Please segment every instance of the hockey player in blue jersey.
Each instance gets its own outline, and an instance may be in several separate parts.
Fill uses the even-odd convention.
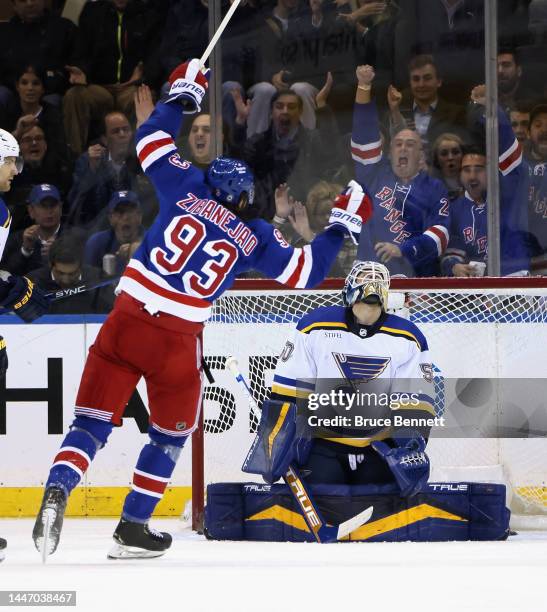
[[[464,195],[452,202],[451,207],[448,247],[441,261],[441,269],[444,276],[469,277],[481,275],[478,271],[480,264],[486,264],[488,243],[487,236],[487,196],[486,153],[479,147],[472,145],[464,148],[460,174],[460,180],[465,190]],[[498,111],[500,198],[500,254],[502,275],[527,275],[529,268],[529,256],[526,244],[526,213],[522,189],[527,173],[522,157],[522,148],[515,136],[509,118],[501,108]],[[480,119],[484,124],[484,110],[486,90],[483,84],[472,89],[471,100],[476,106],[472,111],[480,114]]]
[[[383,156],[377,109],[370,96],[375,74],[372,66],[359,66],[356,71],[358,83],[354,107],[351,151],[355,166],[356,178],[373,200],[373,217],[361,234],[357,257],[362,260],[375,260],[386,264],[391,274],[403,274],[407,276],[434,276],[438,274],[438,262],[448,243],[449,198],[446,189],[441,181],[431,177],[422,168],[425,162],[420,136],[414,131],[405,128],[392,135],[389,160]]]
[[[148,528],[149,520],[166,487],[185,442],[197,424],[202,392],[202,331],[215,299],[231,286],[237,274],[254,268],[290,287],[312,287],[325,277],[348,232],[356,242],[361,226],[371,213],[370,201],[356,184],[335,201],[328,228],[304,249],[292,248],[277,230],[263,220],[252,217],[254,193],[253,176],[246,165],[234,159],[216,158],[205,173],[179,157],[174,141],[180,129],[183,113],[197,113],[208,88],[208,71],[201,69],[197,59],[178,66],[170,77],[170,91],[165,101],[157,104],[150,118],[139,127],[136,137],[139,161],[156,188],[160,205],[159,213],[124,272],[118,287],[116,303],[89,352],[76,400],[75,419],[52,464],[33,534],[36,547],[50,555],[57,548],[68,495],[78,483],[98,450],[105,444],[114,426],[122,423],[123,411],[141,376],[146,380],[150,413],[149,440],[140,453],[133,476],[132,490],[127,496],[120,521],[114,533],[115,546],[109,554],[111,558],[160,556],[171,546],[171,535]]]
[[[425,453],[425,438],[430,428],[397,428],[393,426],[397,415],[416,419],[416,423],[428,422],[435,416],[433,374],[426,338],[412,322],[387,312],[388,291],[390,282],[389,272],[385,266],[376,262],[356,261],[346,279],[342,294],[343,306],[321,307],[305,315],[298,323],[295,331],[283,349],[274,374],[270,401],[264,404],[259,435],[270,440],[270,448],[278,448],[284,457],[272,456],[265,469],[262,476],[275,464],[275,473],[267,475],[270,481],[276,481],[293,461],[300,464],[302,474],[310,484],[397,484],[403,496],[415,494],[428,479],[429,462]],[[370,427],[354,428],[356,408],[342,413],[350,420],[340,427],[334,426],[331,434],[314,429],[316,420],[311,423],[306,410],[305,414],[312,431],[311,449],[303,440],[276,446],[271,441],[283,434],[284,415],[295,414],[285,408],[295,403],[298,398],[311,398],[324,383],[331,384],[340,380],[349,388],[370,392],[372,383],[390,398],[390,405],[379,411],[377,406],[367,405],[360,415],[370,419]],[[411,401],[397,405],[391,402],[409,396]],[[274,423],[274,431],[266,426],[267,422]],[[254,444],[252,448],[260,448],[261,444]]]
[[[13,312],[26,322],[31,322],[49,310],[49,301],[41,290],[25,277],[13,275],[8,271],[0,270],[0,307]],[[9,191],[13,178],[22,171],[23,164],[17,140],[7,131],[0,129],[0,193]],[[11,215],[3,199],[0,196],[0,260],[2,256],[7,241],[11,220]],[[5,373],[8,365],[5,340],[0,335],[0,376]]]
[[[49,303],[41,291],[27,278],[13,275],[6,271],[0,270],[0,306],[17,314],[26,322],[31,322],[38,317],[47,312]],[[0,129],[0,193],[9,191],[14,177],[21,172],[23,165],[17,140],[7,131]],[[0,258],[1,260],[8,237],[11,220],[10,212],[2,198],[0,196]],[[8,366],[7,347],[4,339],[0,334],[0,378],[5,377]],[[3,558],[6,541],[0,537],[0,562]]]

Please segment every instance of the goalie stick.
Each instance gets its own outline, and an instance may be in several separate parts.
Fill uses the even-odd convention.
[[[285,475],[284,479],[297,503],[309,529],[318,543],[327,543],[340,540],[368,521],[373,514],[373,505],[353,517],[337,525],[327,525],[316,505],[308,489],[304,484],[295,465],[290,465]],[[252,394],[247,382],[239,370],[237,359],[231,356],[226,359],[225,366],[233,375],[248,398],[251,409],[255,417],[260,421],[260,410]]]

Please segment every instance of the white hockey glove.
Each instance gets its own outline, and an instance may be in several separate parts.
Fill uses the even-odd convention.
[[[348,233],[354,244],[358,244],[360,234],[362,226],[372,217],[373,211],[372,203],[369,197],[357,182],[352,180],[348,184],[346,190],[335,199],[327,227],[342,226]]]
[[[200,67],[199,59],[193,59],[188,62],[181,64],[175,68],[169,77],[170,90],[165,102],[169,103],[175,101],[179,102],[183,107],[183,113],[188,114],[193,114],[201,111],[201,102],[207,91],[210,70]]]

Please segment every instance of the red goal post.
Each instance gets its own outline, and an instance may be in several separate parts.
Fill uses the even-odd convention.
[[[240,467],[253,438],[255,422],[244,397],[224,367],[226,356],[235,355],[260,405],[267,394],[277,357],[297,321],[309,311],[321,306],[339,304],[343,279],[328,279],[317,289],[290,290],[271,280],[238,280],[233,288],[217,301],[204,333],[204,355],[216,381],[205,385],[201,423],[192,440],[192,526],[198,530],[202,522],[205,486],[211,482],[249,480]],[[426,336],[433,359],[445,378],[466,381],[482,378],[528,378],[540,381],[547,378],[545,364],[547,341],[547,277],[391,279],[389,310],[414,321]],[[547,524],[547,438],[506,438],[434,439],[428,443],[433,480],[485,480],[504,481],[508,486],[508,500],[515,516],[514,526],[533,528]],[[547,431],[547,409],[536,406],[521,406],[532,431]],[[507,406],[495,405],[494,411],[508,410]]]

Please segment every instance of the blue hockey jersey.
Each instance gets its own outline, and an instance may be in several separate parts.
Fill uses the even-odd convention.
[[[7,240],[9,232],[9,228],[11,223],[11,215],[5,203],[1,197],[0,200],[0,260],[2,257]]]
[[[526,195],[528,210],[528,216],[531,262],[531,270],[533,274],[538,274],[547,275],[547,164],[544,162],[537,162],[533,160],[529,160],[526,164],[528,172],[528,177],[526,189]]]
[[[302,248],[294,248],[287,243],[279,231],[262,219],[255,219],[246,223],[213,198],[202,171],[179,157],[174,141],[182,120],[182,109],[176,104],[158,103],[152,115],[137,131],[137,152],[143,170],[153,183],[158,195],[160,210],[153,224],[146,233],[141,245],[130,261],[116,290],[124,291],[145,304],[150,312],[163,311],[191,321],[204,321],[209,318],[213,301],[229,288],[238,274],[254,268],[290,287],[307,288],[317,285],[325,276],[343,243],[344,233],[342,229],[332,227],[316,237],[312,243]]]
[[[526,208],[524,202],[523,186],[527,173],[522,160],[522,148],[515,137],[508,116],[500,109],[498,113],[499,139],[500,207],[500,245],[501,275],[526,272],[529,268],[529,256],[526,235]],[[450,236],[448,247],[441,263],[442,274],[446,276],[454,276],[452,269],[455,264],[473,261],[486,262],[488,248],[487,233],[487,202],[475,203],[467,192],[451,203],[450,222],[449,230]]]
[[[386,264],[392,274],[403,274],[407,276],[432,276],[438,274],[438,259],[445,250],[448,240],[449,197],[443,183],[421,171],[408,183],[403,183],[393,171],[389,160],[383,158],[377,110],[374,102],[363,104],[356,103],[354,107],[351,151],[355,166],[356,177],[373,201],[373,217],[362,230],[358,250],[358,259],[378,261],[374,248],[376,242],[389,242],[398,245],[404,257],[393,259]]]

